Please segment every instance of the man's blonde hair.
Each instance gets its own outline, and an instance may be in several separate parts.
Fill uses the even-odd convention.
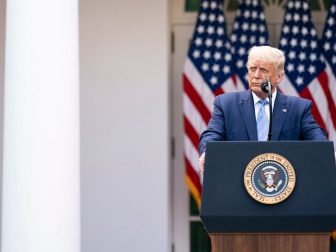
[[[274,64],[276,70],[284,73],[285,59],[284,53],[280,50],[276,48],[269,46],[253,46],[249,51],[247,65],[248,68],[251,60],[260,60],[272,63]]]

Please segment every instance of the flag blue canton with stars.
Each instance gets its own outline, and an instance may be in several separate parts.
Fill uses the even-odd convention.
[[[285,52],[286,58],[286,63],[285,70],[287,76],[298,92],[304,89],[312,80],[318,76],[321,71],[325,69],[325,64],[321,55],[317,34],[311,19],[311,13],[307,1],[289,0],[287,4],[285,15],[285,19],[282,30],[279,49]]]
[[[332,69],[334,75],[336,76],[336,35],[335,37],[336,31],[336,0],[330,1],[330,5],[329,9],[324,28],[323,36],[322,41],[322,45],[324,53],[324,57],[326,58],[330,65]]]
[[[225,16],[224,15],[222,1],[214,0],[202,0],[201,7],[195,28],[194,34],[189,51],[188,56],[200,73],[208,85],[213,91],[220,87],[226,80],[232,76],[232,71],[231,67],[232,63],[232,57],[230,51],[231,45],[227,37]]]
[[[237,11],[233,27],[233,31],[230,38],[232,45],[231,51],[233,58],[233,62],[235,62],[235,71],[246,88],[248,88],[247,73],[247,69],[246,65],[247,61],[248,51],[252,46],[259,45],[264,45],[268,44],[268,33],[264,14],[262,6],[260,0],[242,0]]]

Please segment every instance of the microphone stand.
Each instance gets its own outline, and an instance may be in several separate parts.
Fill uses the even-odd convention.
[[[266,141],[271,141],[272,133],[272,89],[271,84],[268,78],[267,82],[268,86],[268,90],[269,106],[269,125],[268,140]]]

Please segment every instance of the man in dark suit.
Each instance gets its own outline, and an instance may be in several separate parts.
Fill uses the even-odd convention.
[[[248,74],[249,90],[240,92],[226,93],[215,98],[213,112],[207,128],[201,135],[200,139],[199,150],[201,156],[199,160],[200,168],[200,172],[203,172],[206,142],[211,141],[267,141],[267,133],[265,130],[269,125],[269,107],[267,94],[261,88],[262,83],[269,80],[272,86],[273,123],[272,124],[272,141],[291,140],[327,140],[325,133],[316,122],[311,113],[312,102],[306,99],[291,96],[287,96],[279,92],[276,87],[283,79],[284,73],[285,58],[283,52],[275,48],[268,46],[255,46],[250,49],[247,62]],[[264,126],[259,126],[260,117],[264,117]],[[260,115],[262,110],[264,116]]]

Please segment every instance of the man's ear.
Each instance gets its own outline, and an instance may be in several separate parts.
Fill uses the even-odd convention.
[[[277,76],[277,81],[276,79],[277,83],[278,84],[279,84],[283,78],[284,76],[284,72],[282,71],[278,73]]]

